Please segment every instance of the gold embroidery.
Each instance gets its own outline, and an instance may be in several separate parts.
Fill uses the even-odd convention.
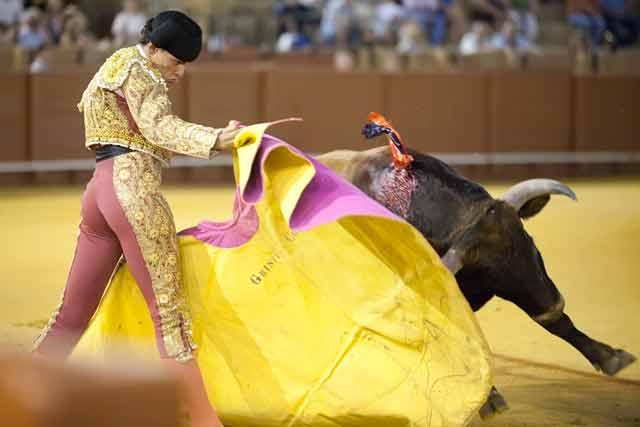
[[[207,159],[218,153],[214,147],[221,130],[189,123],[172,114],[166,83],[157,69],[134,47],[119,50],[109,58],[94,77],[85,91],[78,107],[84,113],[86,144],[88,148],[98,145],[110,144],[125,146],[148,154],[168,165],[172,152]],[[118,102],[127,104],[123,112],[123,106]],[[119,99],[117,93],[125,97]]]
[[[136,46],[125,48],[119,50],[109,57],[101,67],[93,78],[82,96],[81,101],[78,105],[78,109],[83,112],[85,100],[92,96],[100,87],[113,92],[117,92],[127,78],[133,65],[136,64],[140,65],[153,81],[162,85],[166,88],[166,83],[161,74],[145,57],[141,55]]]
[[[134,232],[150,275],[161,323],[161,332],[167,354],[179,361],[189,361],[195,348],[192,342],[191,322],[183,291],[180,285],[179,256],[174,223],[169,206],[159,190],[161,179],[161,163],[144,153],[129,153],[114,158],[113,182],[117,197]]]
[[[84,102],[84,113],[86,146],[90,148],[96,145],[110,144],[123,146],[147,153],[161,161],[167,166],[171,158],[171,152],[151,143],[141,134],[131,129],[128,119],[118,104],[117,94],[99,89]]]
[[[156,145],[173,152],[208,159],[216,153],[213,149],[221,130],[207,127],[187,122],[172,114],[170,101],[167,93],[167,89],[154,83],[145,72],[135,64],[130,71],[130,78],[125,81],[122,88],[131,113],[142,134]]]
[[[40,345],[44,340],[47,336],[57,321],[58,317],[64,301],[64,290],[63,295],[59,304],[52,314],[47,324],[36,338],[33,343],[33,351],[37,350]]]
[[[141,55],[137,47],[132,47],[124,48],[119,50],[106,60],[97,73],[97,78],[96,82],[97,86],[111,91],[115,91],[122,87],[123,84],[129,75],[130,71],[134,64],[139,65],[144,71],[154,82],[163,85],[166,89],[166,83],[161,74],[148,60]]]

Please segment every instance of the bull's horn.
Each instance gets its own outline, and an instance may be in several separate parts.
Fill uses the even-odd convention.
[[[574,200],[578,200],[575,194],[566,184],[550,179],[531,179],[516,184],[509,189],[499,198],[513,207],[518,212],[528,201],[541,196],[552,194],[559,194],[564,195]]]
[[[451,247],[447,252],[441,259],[443,263],[454,276],[463,266],[462,260],[457,250]]]

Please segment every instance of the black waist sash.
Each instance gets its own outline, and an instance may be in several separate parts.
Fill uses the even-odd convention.
[[[129,153],[135,151],[127,147],[116,145],[103,145],[99,147],[99,148],[95,150],[96,158],[96,162],[98,162],[123,154]]]

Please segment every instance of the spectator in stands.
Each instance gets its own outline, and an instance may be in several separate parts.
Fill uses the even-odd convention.
[[[602,9],[603,15],[606,25],[606,29],[611,33],[612,39],[611,41],[614,49],[621,47],[626,47],[634,44],[638,39],[640,27],[640,20],[638,16],[634,11],[635,2],[627,0],[601,0],[600,4]]]
[[[43,15],[38,8],[33,7],[23,12],[21,23],[17,39],[18,46],[26,50],[31,57],[47,43],[49,42],[48,36],[43,24]]]
[[[492,31],[501,27],[502,23],[507,16],[508,6],[505,0],[470,0],[469,5],[469,17],[472,22],[482,21],[492,27]]]
[[[407,13],[402,0],[384,0],[376,7],[372,26],[372,30],[377,41],[386,44],[395,44],[398,39],[398,32],[405,18]]]
[[[283,22],[285,26],[284,31],[279,36],[276,45],[276,51],[280,53],[287,52],[298,51],[306,49],[311,45],[311,39],[304,33],[306,26],[299,26],[294,17],[292,16],[287,16]]]
[[[11,45],[14,43],[15,37],[15,28],[12,26],[10,27],[0,23],[0,45]]]
[[[296,27],[294,34],[308,34],[310,28],[318,26],[320,19],[319,13],[316,7],[316,2],[307,0],[283,0],[276,3],[276,14],[278,21],[278,34],[280,35],[286,32],[291,33],[291,26],[287,21],[293,20]]]
[[[66,5],[64,0],[49,0],[48,4],[48,8],[46,16],[46,25],[49,37],[54,44],[58,44],[63,30],[65,15],[65,7]]]
[[[402,24],[398,32],[398,37],[397,52],[404,55],[409,55],[418,53],[424,50],[426,44],[426,40],[424,34],[418,22],[412,19],[406,19]]]
[[[8,41],[13,39],[15,35],[15,30],[20,20],[21,15],[23,11],[22,0],[0,0],[0,38],[4,38]]]
[[[428,41],[434,46],[441,46],[446,40],[449,22],[448,17],[448,10],[453,6],[454,0],[403,0],[407,10],[407,14],[418,23],[422,31],[426,36]]]
[[[528,40],[533,41],[537,40],[539,26],[537,17],[539,9],[539,5],[537,0],[510,0],[509,4],[508,15],[509,19],[513,20],[520,30]]]
[[[476,21],[472,23],[470,31],[463,36],[459,44],[459,50],[462,55],[470,55],[485,52],[489,52],[494,50],[494,45],[492,42],[492,29],[485,21]]]
[[[51,45],[45,44],[35,53],[33,61],[29,67],[29,72],[33,74],[42,73],[49,71],[51,67],[52,48]]]
[[[25,10],[33,7],[38,9],[43,13],[47,12],[48,4],[48,0],[24,0],[23,2],[24,8]]]
[[[567,4],[568,20],[571,25],[584,33],[586,39],[596,46],[601,44],[604,31],[606,27],[605,22],[600,5],[600,0],[568,0]]]
[[[344,47],[356,44],[360,36],[359,22],[356,13],[353,0],[328,0],[323,11],[321,25],[320,29],[322,41],[324,44],[333,46]]]
[[[85,48],[92,40],[92,36],[88,29],[88,18],[78,7],[71,5],[65,8],[63,29],[60,38],[60,46],[67,48]]]
[[[500,31],[494,34],[491,43],[494,50],[506,50],[514,52],[532,51],[533,46],[532,42],[520,31],[516,22],[510,19],[506,19],[503,24]]]
[[[141,31],[147,21],[147,17],[142,8],[141,0],[125,0],[123,10],[116,15],[112,27],[112,34],[114,38],[114,47],[119,48],[128,45],[135,44],[139,37]]]

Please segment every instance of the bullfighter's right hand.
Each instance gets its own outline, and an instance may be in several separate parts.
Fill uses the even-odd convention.
[[[230,150],[234,145],[234,141],[236,137],[242,129],[240,126],[240,122],[234,120],[230,120],[226,128],[224,128],[218,137],[215,147],[218,150]]]

